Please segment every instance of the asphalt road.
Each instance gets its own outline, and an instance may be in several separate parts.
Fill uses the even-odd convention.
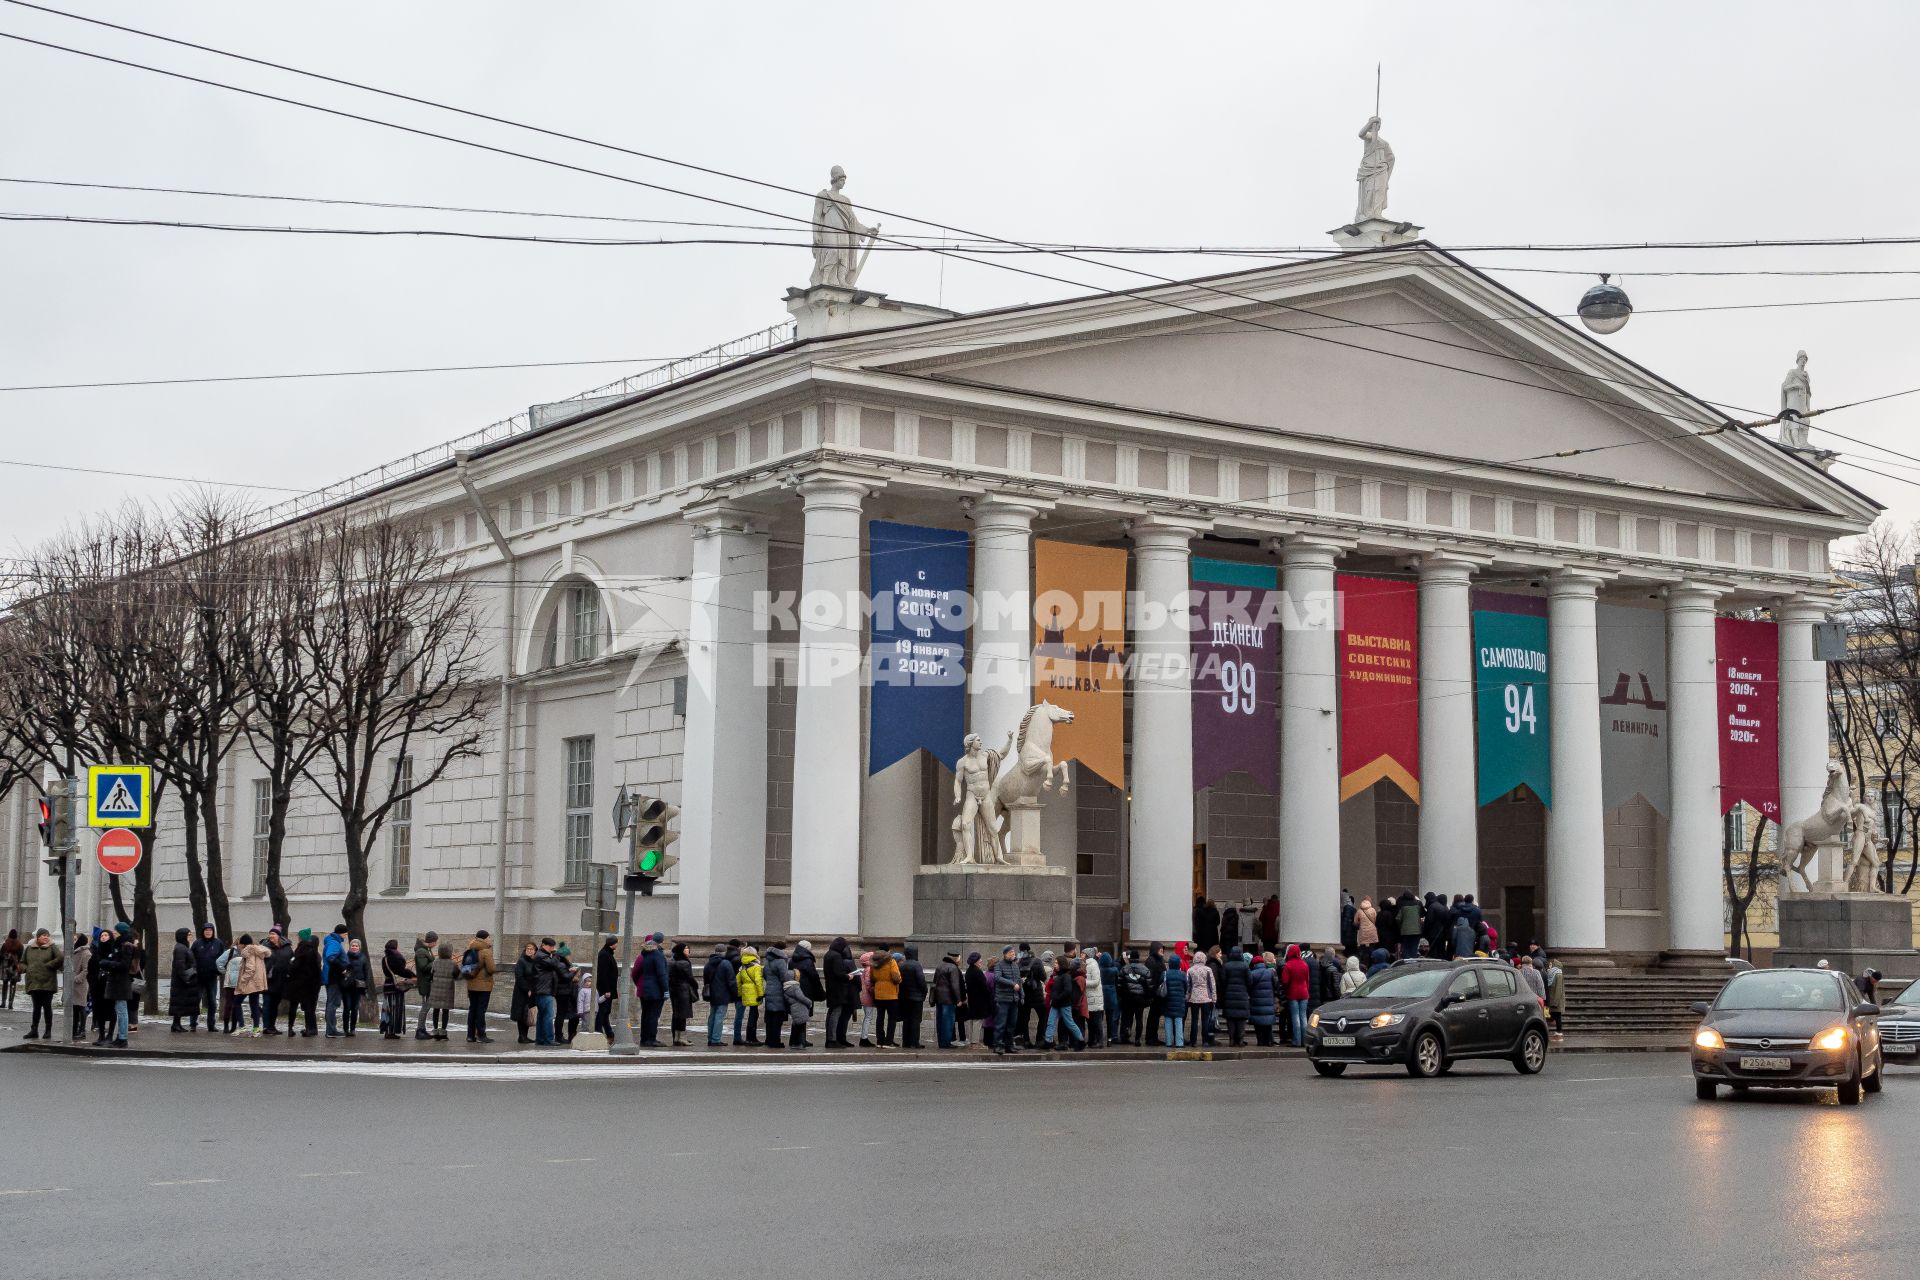
[[[1562,1055],[1535,1079],[1500,1064],[1464,1064],[1450,1078],[1418,1083],[1398,1072],[1319,1080],[1302,1062],[907,1065],[857,1061],[659,1067],[375,1064],[177,1065],[0,1055],[0,1232],[7,1274],[43,1279],[109,1273],[165,1278],[323,1273],[409,1277],[671,1275],[916,1277],[1307,1276],[1386,1278],[1912,1276],[1920,1262],[1920,1202],[1909,1177],[1920,1151],[1920,1070],[1894,1071],[1884,1094],[1842,1109],[1828,1092],[1695,1102],[1682,1055]]]

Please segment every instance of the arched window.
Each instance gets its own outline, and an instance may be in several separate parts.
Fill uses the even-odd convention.
[[[540,667],[547,668],[591,661],[601,656],[607,646],[607,630],[598,587],[584,579],[566,579],[552,591],[540,623],[538,655]]]

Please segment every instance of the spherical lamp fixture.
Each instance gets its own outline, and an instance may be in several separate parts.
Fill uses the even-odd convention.
[[[1601,283],[1587,290],[1578,304],[1577,311],[1584,325],[1592,332],[1603,335],[1615,333],[1624,327],[1632,315],[1632,304],[1624,290],[1618,286],[1611,284],[1609,275],[1601,274]]]

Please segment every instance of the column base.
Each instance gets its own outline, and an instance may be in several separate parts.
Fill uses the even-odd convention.
[[[1549,948],[1549,956],[1560,961],[1564,972],[1575,975],[1594,974],[1610,974],[1617,971],[1618,966],[1611,953],[1603,949]]]
[[[1725,951],[1719,950],[1670,949],[1662,952],[1656,966],[1663,971],[1704,972],[1725,972],[1727,968]]]

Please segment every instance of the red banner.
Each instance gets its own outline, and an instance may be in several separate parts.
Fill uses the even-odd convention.
[[[1722,617],[1716,620],[1716,656],[1721,790],[1719,808],[1723,814],[1744,801],[1778,824],[1781,819],[1778,743],[1779,667],[1777,626],[1773,623]]]
[[[1418,713],[1418,586],[1415,582],[1336,575],[1336,589],[1342,607],[1339,652],[1340,760],[1342,802],[1384,778],[1391,781],[1416,802],[1420,799]]]

